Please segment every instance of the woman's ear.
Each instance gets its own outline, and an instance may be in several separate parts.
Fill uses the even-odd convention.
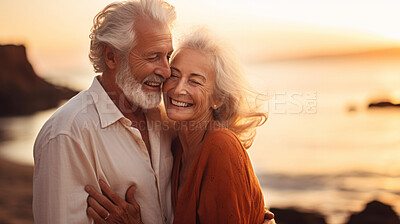
[[[218,109],[219,107],[223,105],[224,100],[222,99],[218,99],[215,95],[214,97],[213,95],[212,100],[211,108],[214,110]]]
[[[113,48],[108,45],[106,45],[104,51],[104,59],[106,63],[108,68],[111,70],[113,70],[117,68],[119,61],[119,59],[116,53],[114,48]]]

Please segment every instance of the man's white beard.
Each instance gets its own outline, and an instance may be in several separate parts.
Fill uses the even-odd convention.
[[[131,73],[131,69],[125,59],[126,62],[122,61],[120,69],[116,75],[116,83],[122,91],[129,102],[134,105],[141,107],[143,109],[149,109],[157,107],[161,101],[161,92],[146,92],[142,90],[142,84],[135,79]],[[162,78],[154,74],[146,77],[143,82],[148,81],[152,81],[163,82]]]

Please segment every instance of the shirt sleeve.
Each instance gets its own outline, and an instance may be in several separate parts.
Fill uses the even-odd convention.
[[[33,199],[33,210],[35,223],[45,224],[64,223],[92,223],[91,219],[86,215],[87,199],[88,194],[84,191],[84,186],[88,184],[94,186],[98,186],[95,169],[88,151],[84,151],[84,145],[78,141],[67,135],[61,134],[42,145],[35,145],[35,165],[34,176]]]
[[[200,223],[250,223],[251,212],[257,212],[252,210],[251,178],[250,180],[248,170],[246,167],[248,160],[247,155],[240,143],[234,136],[220,134],[214,138],[209,140],[210,144],[206,143],[204,147],[208,158],[206,163],[201,186],[198,209],[198,214]]]

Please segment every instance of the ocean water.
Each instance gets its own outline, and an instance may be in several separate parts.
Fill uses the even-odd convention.
[[[326,216],[329,224],[343,223],[350,213],[362,210],[366,202],[376,199],[391,204],[400,215],[400,109],[366,109],[370,101],[389,98],[400,101],[400,67],[399,58],[348,58],[329,58],[246,64],[245,69],[249,81],[260,93],[256,99],[270,115],[266,124],[258,130],[254,145],[248,150],[257,175],[263,188],[266,204],[273,207],[295,207],[307,210],[317,210]],[[51,109],[27,116],[0,118],[0,155],[20,163],[33,164],[32,151],[34,139],[42,125],[55,109]],[[70,80],[60,77],[58,81],[70,86],[81,88],[83,82],[89,86],[92,78],[90,74]],[[51,79],[57,82],[57,78]]]
[[[344,223],[350,213],[362,210],[367,202],[377,199],[395,206],[396,211],[400,214],[400,109],[366,109],[369,102],[381,99],[399,100],[400,80],[400,58],[336,58],[334,59],[314,59],[285,62],[268,63],[249,66],[247,70],[252,84],[257,86],[270,99],[264,104],[269,113],[269,118],[266,124],[259,129],[255,142],[249,152],[264,192],[267,205],[275,207],[284,207],[295,206],[304,209],[317,210],[326,215],[330,224]]]

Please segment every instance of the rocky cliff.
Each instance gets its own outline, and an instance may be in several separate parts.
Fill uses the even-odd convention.
[[[400,224],[400,218],[393,209],[391,205],[385,204],[379,201],[375,200],[368,203],[363,211],[351,214],[345,224]],[[301,209],[291,208],[270,208],[270,211],[274,213],[275,217],[276,223],[281,224],[326,224],[325,216],[316,211],[302,211]]]
[[[385,204],[379,201],[374,200],[374,201],[369,202],[366,206],[364,210],[358,213],[355,213],[350,216],[348,222],[345,224],[400,224],[400,219],[393,209],[392,206]]]
[[[37,76],[27,58],[25,46],[19,45],[0,45],[0,116],[20,115],[33,113],[39,110],[47,109],[58,106],[60,100],[68,99],[78,93],[69,89],[56,86],[49,83]]]
[[[315,211],[313,212],[309,212],[301,211],[297,209],[293,208],[271,208],[270,211],[274,213],[275,217],[276,223],[281,224],[326,224],[325,217],[321,214]]]

